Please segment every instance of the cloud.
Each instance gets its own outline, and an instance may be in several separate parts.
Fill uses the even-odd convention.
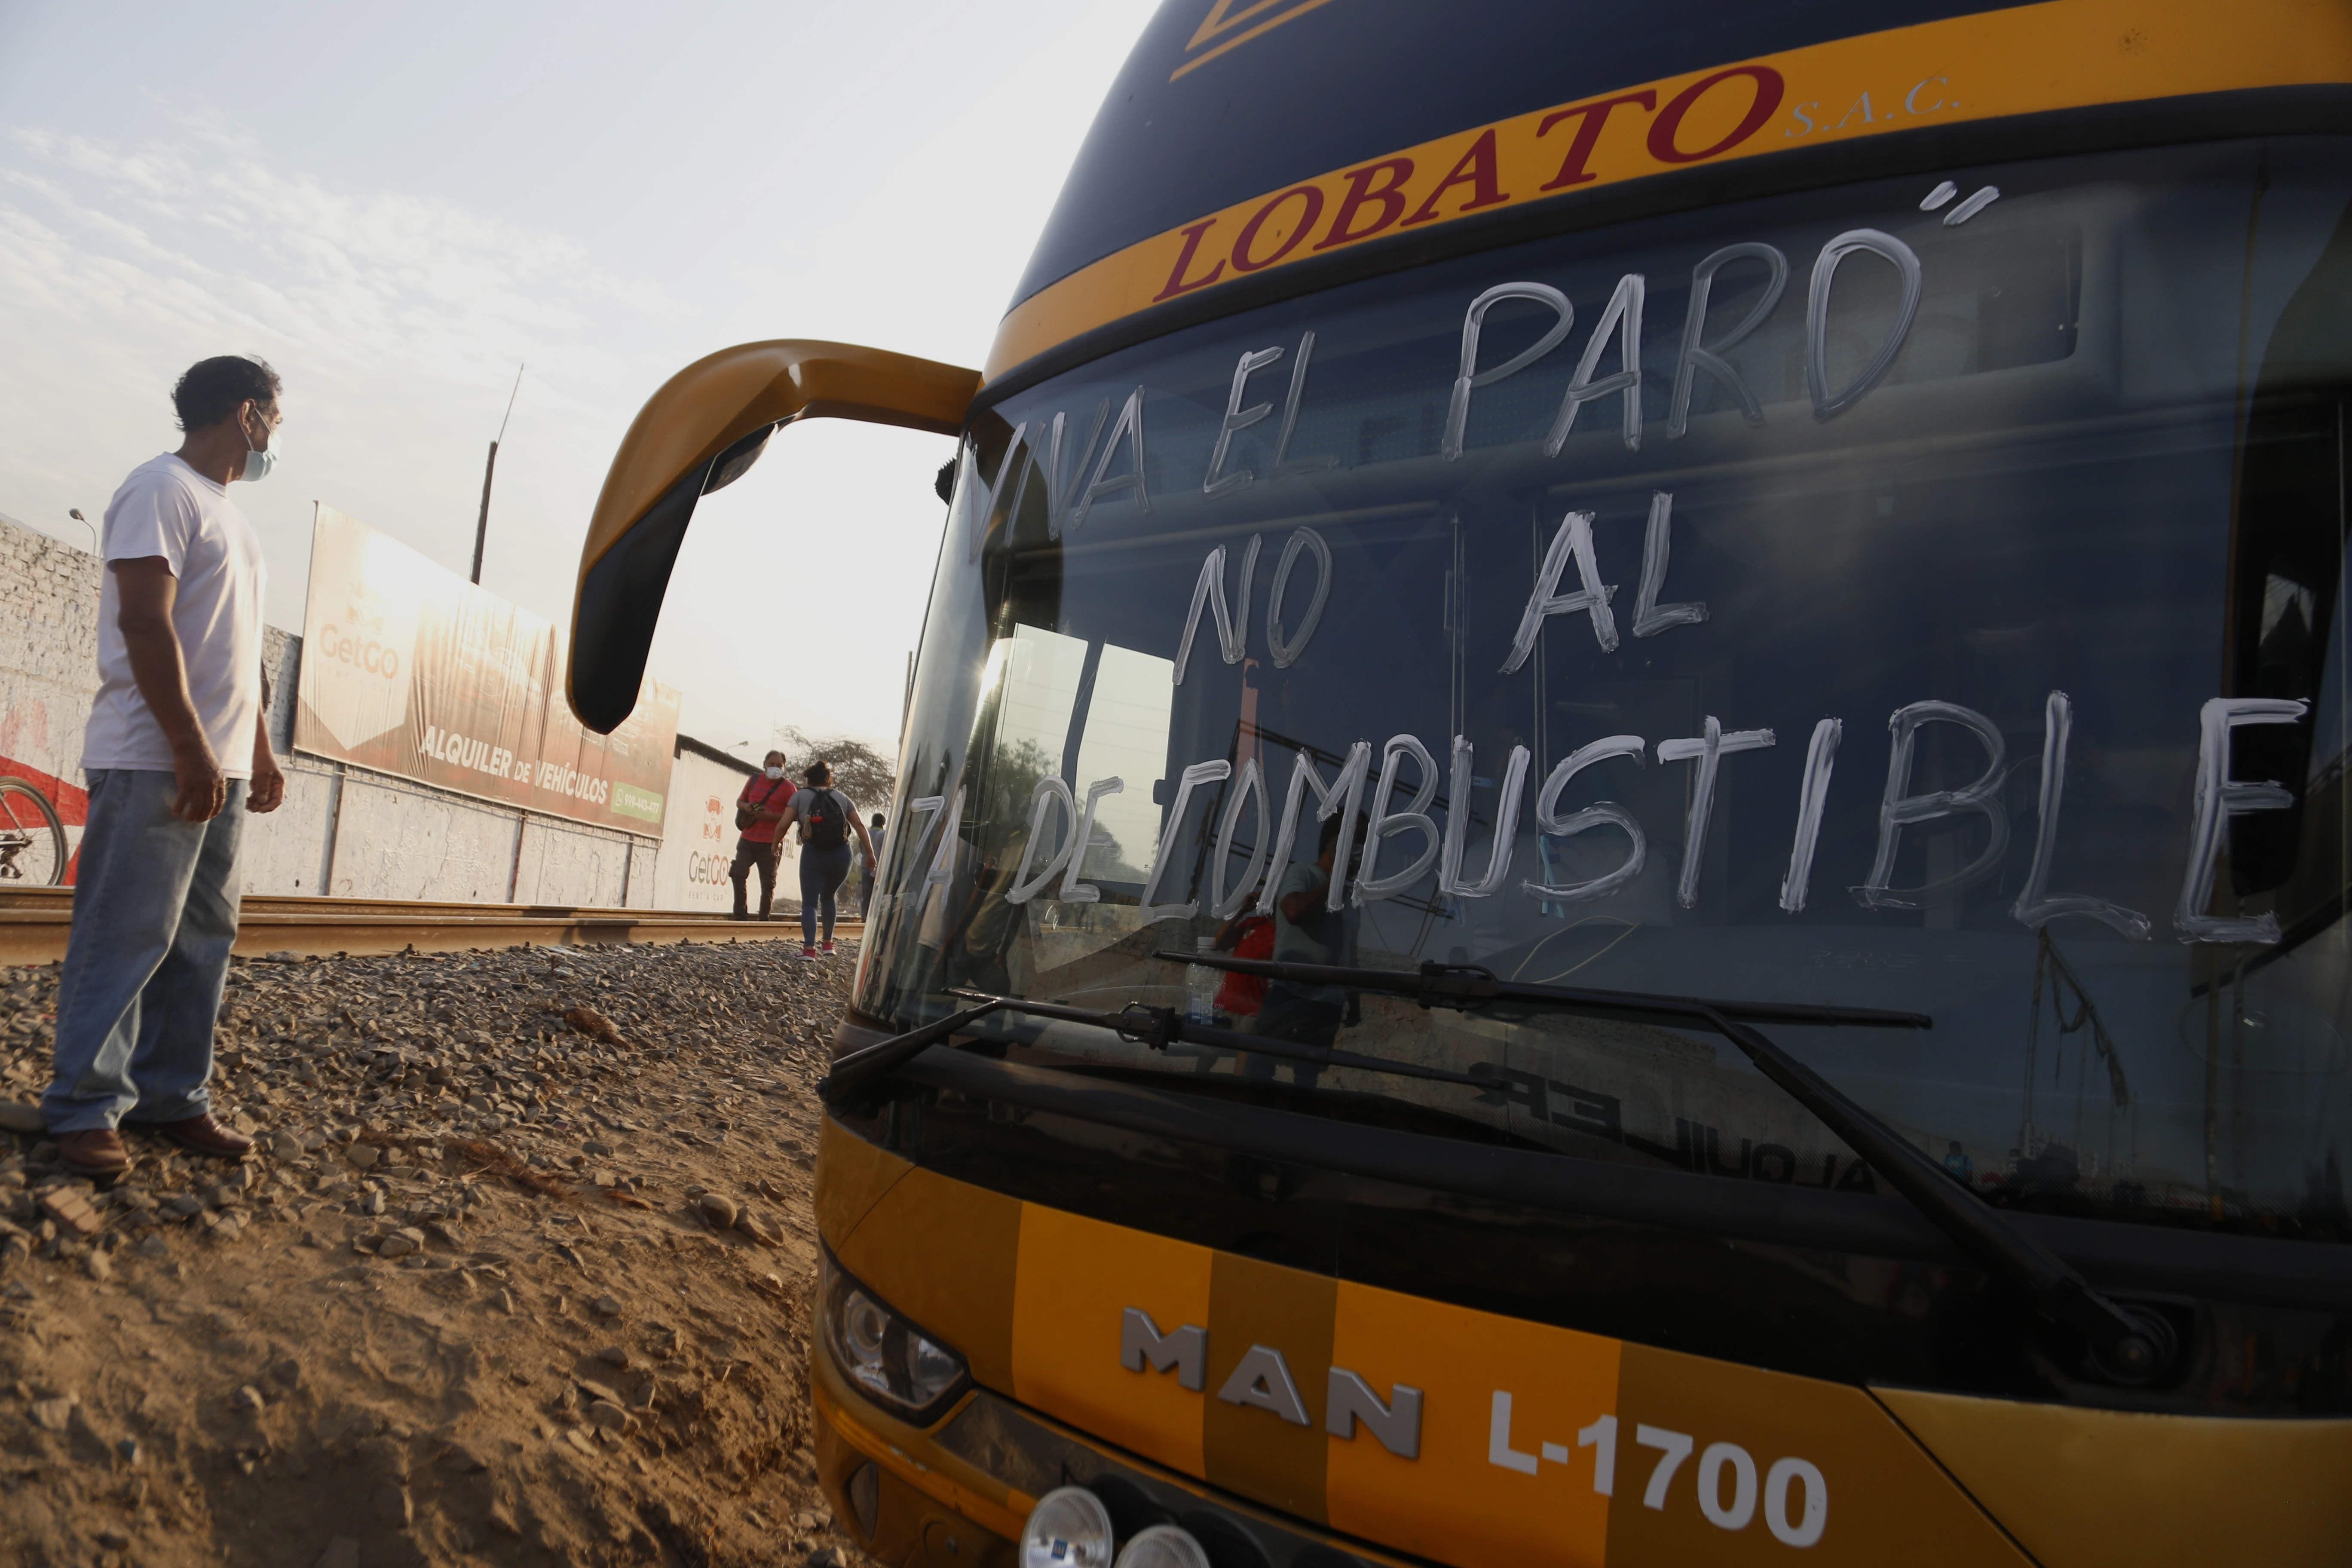
[[[483,346],[561,342],[582,371],[615,368],[585,342],[597,319],[616,309],[657,321],[688,314],[655,284],[603,272],[576,242],[405,194],[344,194],[275,170],[259,150],[215,132],[182,143],[130,147],[22,130],[12,134],[11,214],[46,208],[50,238],[71,243],[23,258],[69,308],[78,299],[119,312],[140,302],[128,287],[89,299],[86,286],[95,276],[118,285],[140,284],[153,321],[268,335],[341,363],[468,380],[484,375]]]
[[[16,514],[55,518],[75,504],[94,514],[123,471],[173,441],[165,395],[179,369],[209,353],[254,352],[268,357],[287,378],[290,423],[284,479],[238,495],[265,533],[275,572],[271,618],[298,626],[310,498],[327,499],[450,562],[469,548],[479,452],[520,359],[533,360],[533,407],[581,479],[556,500],[577,508],[607,456],[597,437],[646,382],[648,354],[610,345],[664,333],[693,313],[654,282],[605,271],[572,240],[408,194],[345,192],[275,171],[258,149],[199,126],[170,142],[120,143],[16,129],[0,147],[0,335],[12,344],[12,374],[0,387],[0,420],[12,437],[0,457],[0,489]]]
[[[270,619],[299,626],[312,500],[330,503],[462,572],[470,559],[485,454],[520,362],[530,363],[497,469],[484,584],[547,618],[566,621],[580,540],[614,449],[645,397],[684,363],[733,342],[783,336],[836,337],[976,365],[1097,102],[1149,7],[1146,0],[1105,0],[944,98],[926,82],[920,136],[858,165],[858,139],[839,127],[814,144],[761,153],[798,175],[819,153],[838,165],[816,211],[760,171],[679,166],[697,142],[682,120],[677,146],[632,142],[615,173],[638,211],[663,210],[690,247],[707,214],[703,254],[688,271],[648,275],[677,245],[597,252],[555,220],[385,184],[350,157],[289,160],[213,110],[173,118],[163,134],[110,137],[19,125],[0,131],[0,335],[12,359],[0,398],[0,510],[79,542],[68,507],[96,516],[128,469],[174,443],[167,390],[194,359],[228,351],[267,355],[287,380],[287,458],[268,483],[238,489],[271,561]],[[941,518],[930,475],[952,447],[944,438],[824,421],[786,431],[747,479],[705,503],[675,576],[653,668],[685,692],[688,727],[724,744],[784,723],[895,744],[905,657],[918,639]],[[894,112],[878,96],[860,112]]]
[[[351,192],[277,172],[256,147],[199,126],[172,142],[123,142],[15,130],[0,149],[0,340],[11,343],[12,374],[0,383],[0,506],[79,543],[70,507],[96,518],[124,472],[175,442],[167,390],[188,363],[224,351],[263,354],[286,378],[288,457],[269,483],[238,489],[271,563],[270,620],[300,626],[312,500],[327,501],[462,572],[470,559],[484,453],[519,363],[530,364],[500,465],[485,584],[552,620],[567,620],[572,569],[597,487],[622,430],[649,391],[684,363],[730,340],[708,309],[680,301],[656,281],[605,270],[574,240],[410,194]],[[688,725],[763,737],[773,724],[796,721],[894,742],[903,650],[915,633],[894,624],[877,679],[866,679],[856,650],[836,662],[845,679],[800,695],[770,654],[774,626],[761,584],[786,591],[794,574],[780,567],[747,573],[724,512],[698,534],[675,584],[654,671],[687,691]],[[784,505],[845,494],[856,479],[804,458],[845,449],[840,439],[807,441],[763,479],[801,481]],[[862,650],[875,622],[834,594],[818,615],[792,617],[803,646]],[[936,505],[917,502],[895,514],[896,528],[937,531]],[[852,438],[852,466],[867,473],[891,458]],[[774,540],[748,547],[760,563],[777,561]]]

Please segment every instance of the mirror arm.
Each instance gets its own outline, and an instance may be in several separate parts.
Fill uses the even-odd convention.
[[[677,373],[648,400],[626,433],[609,469],[583,545],[565,685],[574,714],[591,730],[607,734],[628,716],[635,703],[660,605],[688,521],[701,495],[740,476],[758,455],[762,432],[808,417],[845,418],[955,436],[982,382],[978,372],[881,350],[813,340],[779,340],[736,346],[706,357]]]

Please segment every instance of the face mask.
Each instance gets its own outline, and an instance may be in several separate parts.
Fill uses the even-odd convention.
[[[764,769],[764,773],[767,779],[772,782],[781,780],[784,770],[780,766],[770,766]]]
[[[248,450],[242,477],[247,482],[257,481],[267,477],[275,467],[279,456],[280,439],[273,434],[270,447],[264,448],[253,447],[251,436],[247,434]]]

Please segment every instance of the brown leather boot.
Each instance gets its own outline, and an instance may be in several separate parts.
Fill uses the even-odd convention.
[[[143,1124],[145,1130],[155,1131],[181,1147],[200,1154],[231,1160],[243,1160],[253,1148],[253,1139],[220,1125],[209,1112],[175,1121]]]
[[[110,1178],[121,1175],[129,1169],[129,1156],[118,1133],[111,1129],[100,1128],[55,1134],[60,1164],[74,1173],[94,1178]]]

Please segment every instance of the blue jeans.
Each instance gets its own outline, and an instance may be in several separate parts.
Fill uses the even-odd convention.
[[[169,772],[98,769],[88,773],[89,816],[79,851],[69,940],[58,994],[54,1080],[42,1101],[45,1123],[52,1133],[110,1128],[126,1120],[168,1123],[207,1112],[213,1034],[237,925],[240,887],[236,864],[247,784],[230,780],[225,809],[209,823],[191,824],[171,816],[177,784]]]
[[[832,941],[836,914],[836,893],[851,866],[852,846],[845,844],[829,848],[803,847],[800,855],[801,915],[805,945],[815,945],[821,911],[824,941]]]

